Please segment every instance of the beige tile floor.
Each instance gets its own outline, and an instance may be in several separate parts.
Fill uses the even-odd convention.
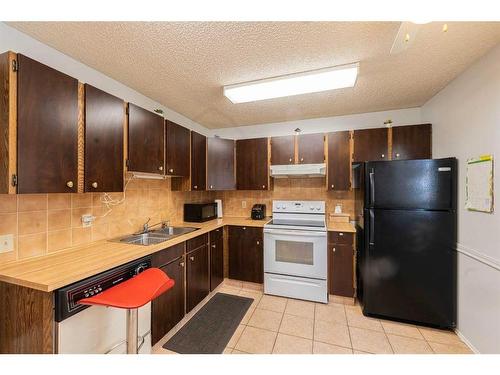
[[[472,352],[455,333],[418,326],[371,318],[363,316],[360,306],[340,297],[332,297],[328,305],[265,295],[262,291],[262,285],[248,283],[232,280],[225,280],[223,284],[160,341],[153,348],[154,354],[176,354],[161,347],[171,337],[217,292],[221,292],[253,298],[253,303],[222,354],[367,354],[371,353],[390,354],[466,354]]]

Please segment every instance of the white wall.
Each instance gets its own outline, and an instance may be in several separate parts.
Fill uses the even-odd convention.
[[[212,134],[217,135],[223,138],[238,139],[287,135],[294,134],[295,128],[300,128],[304,134],[309,133],[316,133],[365,128],[370,128],[383,127],[386,120],[391,119],[394,125],[408,125],[421,123],[421,119],[420,108],[409,108],[396,110],[375,112],[313,119],[275,123],[254,125],[248,126],[218,129],[212,130]]]
[[[437,158],[441,157],[456,156],[459,160],[458,248],[459,252],[458,299],[458,330],[480,353],[500,353],[500,216],[497,212],[492,214],[467,211],[465,207],[465,187],[466,159],[490,153],[500,158],[500,44],[453,81],[444,89],[421,108],[422,120],[433,124],[433,156]],[[494,183],[496,187],[500,186],[500,159],[497,158],[494,173]]]
[[[197,123],[149,98],[117,81],[64,54],[9,26],[4,23],[0,22],[0,53],[11,50],[10,51],[23,54],[52,67],[79,80],[79,81],[90,84],[109,93],[121,98],[127,102],[131,102],[149,110],[162,109],[165,117],[181,125],[204,134],[209,134],[209,130]]]

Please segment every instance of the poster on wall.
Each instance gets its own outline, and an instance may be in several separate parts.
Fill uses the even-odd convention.
[[[485,155],[477,158],[468,159],[467,162],[466,187],[466,210],[492,213],[494,205],[493,171],[493,155]]]

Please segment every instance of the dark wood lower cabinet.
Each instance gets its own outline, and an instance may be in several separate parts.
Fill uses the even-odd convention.
[[[223,281],[224,277],[224,263],[223,240],[223,228],[219,228],[210,232],[210,290],[213,291]]]
[[[186,255],[186,313],[190,311],[208,295],[210,289],[209,266],[209,256],[207,243]]]
[[[258,283],[263,283],[263,278],[264,274],[263,267],[263,229],[255,227],[234,226],[230,226],[228,231],[229,255],[229,278],[234,279]]]
[[[336,295],[350,297],[354,297],[354,237],[352,233],[338,232],[329,232],[328,255],[328,275],[329,293]]]
[[[169,277],[175,280],[175,286],[152,301],[152,316],[151,323],[152,345],[157,342],[174,327],[177,323],[181,321],[184,316],[185,304],[185,297],[184,278],[185,262],[184,257],[180,257],[164,266],[160,267]]]

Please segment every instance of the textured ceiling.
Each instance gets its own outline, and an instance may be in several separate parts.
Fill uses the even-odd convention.
[[[414,42],[407,50],[394,56],[389,53],[400,24],[394,22],[110,22],[15,22],[10,25],[119,81],[208,128],[216,128],[304,119],[421,106],[473,62],[500,41],[500,23],[449,23],[448,33],[441,33],[442,23],[433,23],[422,26]],[[234,105],[222,95],[222,86],[242,82],[354,62],[360,61],[359,77],[353,88]]]

